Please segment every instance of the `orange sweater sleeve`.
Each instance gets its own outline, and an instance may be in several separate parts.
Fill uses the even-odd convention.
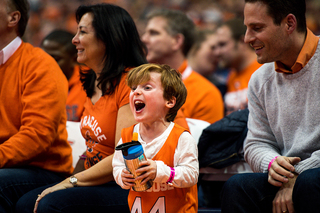
[[[31,45],[27,43],[22,43],[18,49],[9,59],[6,63],[0,66],[0,94],[1,98],[0,111],[0,168],[5,167],[10,167],[22,165],[32,165],[56,172],[67,174],[72,173],[72,163],[71,148],[67,142],[66,121],[66,112],[65,108],[66,104],[68,85],[67,81],[61,70],[53,58],[52,58],[39,48],[35,48]]]
[[[206,121],[210,123],[213,123],[223,118],[224,114],[224,105],[221,93],[220,92],[217,87],[210,82],[199,74],[193,71],[188,78],[185,79],[184,82],[188,92],[186,101],[184,105],[182,106],[182,110],[186,118],[192,118]]]

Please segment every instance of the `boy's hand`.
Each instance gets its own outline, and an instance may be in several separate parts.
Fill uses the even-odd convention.
[[[135,179],[138,180],[142,180],[141,183],[142,185],[146,183],[146,182],[150,180],[154,180],[156,176],[157,170],[157,165],[155,161],[149,159],[146,161],[140,162],[140,165],[139,163],[140,168],[136,170],[136,172],[141,174]]]
[[[135,179],[134,179],[132,174],[125,168],[124,170],[123,168],[121,175],[122,181],[124,184],[125,185],[131,187],[132,187],[136,184],[134,184]]]

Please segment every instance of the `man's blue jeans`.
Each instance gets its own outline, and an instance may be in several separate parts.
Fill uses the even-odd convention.
[[[99,213],[104,213],[108,212],[117,213],[125,213],[130,212],[129,209],[127,199],[129,190],[124,190],[114,182],[110,182],[103,185],[98,186],[86,187],[75,187],[62,190],[56,191],[45,196],[39,203],[37,211],[39,213],[63,213],[82,213],[80,212],[86,213],[90,212]],[[16,213],[28,213],[32,212],[35,202],[39,194],[45,189],[50,186],[45,186],[31,191],[23,196],[18,202],[16,206]]]
[[[248,173],[246,174],[240,174],[232,176],[224,185],[222,192],[222,205],[221,207],[222,213],[259,213],[257,212],[268,213],[272,212],[272,202],[279,188],[268,183],[268,173]],[[320,168],[307,170],[300,174],[297,179],[293,191],[293,200],[295,211],[297,213],[314,212],[318,212],[320,208]]]
[[[63,176],[40,168],[34,167],[23,167],[19,168],[1,168],[0,171],[0,212],[14,212],[15,205],[18,200],[26,193],[36,188],[63,180],[64,178]]]

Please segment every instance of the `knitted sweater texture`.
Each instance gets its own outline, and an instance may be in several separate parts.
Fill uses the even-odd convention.
[[[306,65],[298,72],[294,74],[289,74],[279,73],[275,71],[274,63],[269,63],[265,64],[253,74],[249,83],[248,99],[249,101],[249,115],[248,126],[249,130],[245,144],[245,158],[254,172],[267,172],[268,164],[274,157],[279,155],[291,157],[300,157],[302,161],[295,165],[295,171],[299,173],[312,168],[320,167],[320,105],[320,42],[319,42],[315,53]]]

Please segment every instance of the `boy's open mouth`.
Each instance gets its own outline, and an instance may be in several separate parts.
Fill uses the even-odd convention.
[[[144,103],[140,101],[135,101],[134,106],[135,104],[136,111],[140,111],[141,110],[145,107],[145,103]]]

